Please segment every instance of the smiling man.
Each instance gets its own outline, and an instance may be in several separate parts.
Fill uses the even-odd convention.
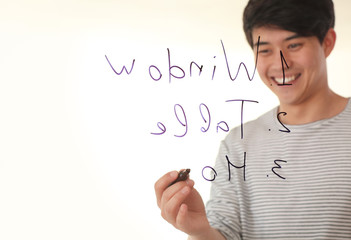
[[[234,128],[221,143],[215,167],[217,176],[211,187],[211,197],[205,208],[201,197],[194,187],[194,183],[191,179],[168,186],[177,176],[176,172],[167,173],[156,182],[155,187],[158,205],[164,218],[178,229],[188,234],[190,240],[271,239],[351,239],[351,103],[349,98],[345,98],[333,92],[329,87],[326,60],[333,50],[336,40],[336,34],[334,30],[334,9],[332,0],[250,0],[244,11],[244,30],[248,41],[254,52],[258,50],[257,69],[263,82],[278,97],[280,105],[253,121],[245,123],[245,139],[240,138],[240,128]],[[260,39],[259,43],[252,40]]]
[[[349,100],[336,94],[328,88],[326,58],[331,52],[334,46],[336,38],[335,31],[331,27],[327,32],[321,44],[316,36],[303,36],[293,32],[270,26],[263,26],[254,29],[252,32],[254,38],[260,37],[262,40],[259,45],[258,66],[258,71],[262,80],[273,92],[279,98],[280,104],[280,111],[289,112],[284,120],[287,124],[303,124],[335,116],[343,110]],[[254,48],[258,48],[258,44],[255,44]]]

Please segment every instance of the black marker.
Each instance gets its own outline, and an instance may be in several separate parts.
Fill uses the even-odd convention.
[[[181,171],[178,173],[178,175],[177,179],[172,182],[168,187],[180,181],[185,181],[187,179],[190,172],[190,169],[186,169]]]

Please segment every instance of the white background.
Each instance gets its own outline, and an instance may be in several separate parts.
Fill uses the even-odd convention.
[[[225,120],[231,128],[240,124],[240,103],[225,103],[231,99],[251,99],[260,103],[245,103],[244,122],[253,119],[276,105],[278,100],[261,83],[257,73],[252,81],[248,80],[242,68],[235,82],[229,79],[221,44],[221,39],[225,46],[232,74],[236,72],[241,61],[245,62],[251,77],[254,69],[253,53],[246,42],[242,28],[242,13],[247,1],[190,1],[186,0],[170,1],[159,0],[143,1],[132,0],[68,1],[1,1],[0,14],[0,219],[0,239],[148,239],[159,240],[186,239],[185,235],[176,230],[162,219],[155,200],[153,186],[156,180],[166,172],[183,168],[192,168],[191,175],[205,201],[209,198],[209,183],[202,178],[201,173],[203,167],[214,163],[220,140],[226,135],[223,131],[216,132],[216,124]],[[349,43],[351,17],[348,11],[351,7],[351,2],[346,0],[335,0],[336,16],[337,45],[328,60],[330,86],[343,96],[351,96],[351,85],[347,70],[351,48]],[[176,119],[173,108],[176,103],[183,106],[188,122],[188,134],[182,138],[174,137],[183,133],[184,129]],[[208,132],[201,132],[201,127],[206,127],[198,109],[200,103],[205,103],[210,111],[212,123]],[[170,52],[171,64],[181,66],[186,75],[183,79],[169,78],[167,47]],[[135,64],[131,74],[115,75],[108,63],[105,54],[119,72],[124,64],[129,69],[134,58]],[[162,77],[158,82],[151,79],[148,69],[151,64],[161,69]],[[203,66],[203,72],[199,77],[195,67],[191,78],[188,70],[192,60]],[[158,131],[157,122],[162,122],[168,129],[161,137],[150,133]],[[182,73],[173,68],[173,74],[178,76]],[[212,72],[214,65],[217,69],[212,81]]]

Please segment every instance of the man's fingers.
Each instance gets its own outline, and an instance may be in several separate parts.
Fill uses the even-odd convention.
[[[176,218],[176,225],[182,227],[184,227],[187,223],[188,211],[188,207],[187,205],[183,203],[180,207],[178,213],[178,214]]]
[[[170,194],[171,198],[168,200],[164,200],[162,209],[161,213],[162,217],[174,225],[176,224],[176,220],[181,206],[192,190],[190,186],[182,184],[180,184],[174,187],[178,190],[177,191],[173,193],[173,190]]]
[[[161,208],[161,202],[162,196],[164,192],[167,188],[178,176],[178,172],[177,171],[173,171],[168,173],[163,176],[155,183],[154,187],[156,195],[157,201],[158,206]]]

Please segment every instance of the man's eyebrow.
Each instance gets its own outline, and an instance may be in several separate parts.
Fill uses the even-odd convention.
[[[258,45],[262,46],[260,45],[267,45],[270,43],[268,42],[264,42],[258,41],[260,42],[256,42],[254,45],[254,47],[257,47]]]
[[[300,34],[295,34],[285,39],[284,40],[284,41],[288,41],[294,39],[302,37]]]

